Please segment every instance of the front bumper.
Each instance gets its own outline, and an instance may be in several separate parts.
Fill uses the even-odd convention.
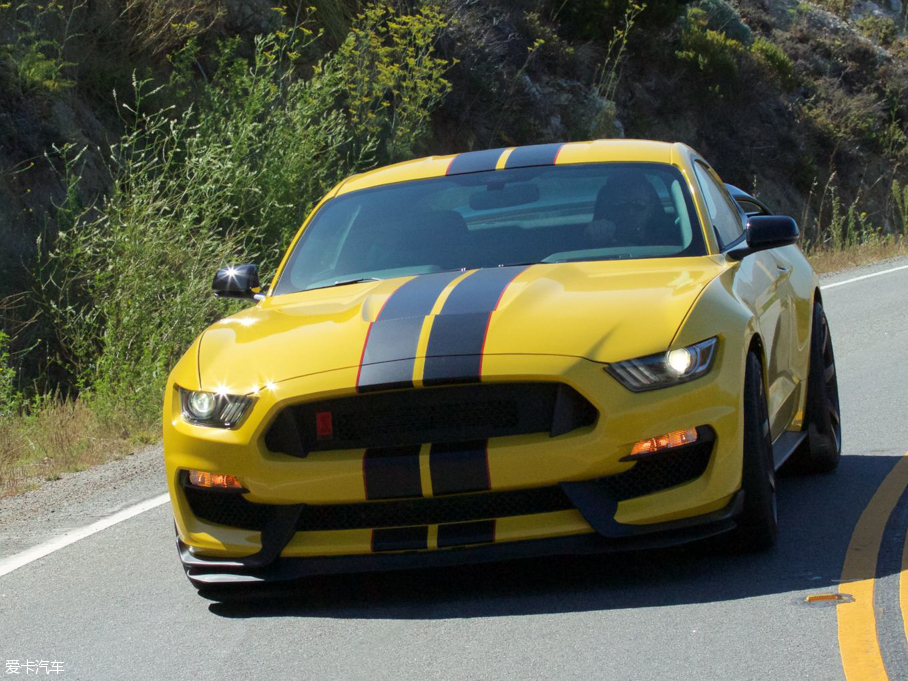
[[[303,506],[312,509],[348,504],[391,504],[370,501],[364,486],[363,450],[313,451],[304,459],[270,452],[264,443],[265,433],[279,411],[304,396],[314,400],[349,395],[356,369],[344,369],[287,381],[261,393],[242,427],[229,431],[196,427],[181,421],[175,383],[186,385],[192,376],[175,377],[169,386],[164,419],[165,461],[181,550],[189,575],[282,574],[288,570],[298,575],[418,566],[501,559],[529,555],[622,550],[650,544],[675,544],[733,528],[733,498],[741,483],[741,434],[740,393],[742,370],[737,357],[723,357],[722,346],[713,372],[697,381],[649,393],[632,394],[604,372],[601,364],[574,357],[489,355],[485,359],[482,382],[558,381],[571,387],[595,405],[601,415],[596,423],[553,438],[550,434],[504,436],[488,442],[489,491],[506,493],[557,487],[570,497],[571,507],[555,512],[534,512],[507,518],[494,513],[494,543],[454,549],[436,536],[448,519],[413,522],[429,525],[427,544],[420,551],[405,553],[407,545],[378,551],[374,529],[388,526],[376,524],[347,529],[293,525],[267,564],[261,561],[268,534],[267,528],[212,521],[193,511],[180,481],[187,468],[236,475],[248,491],[241,497],[252,504],[291,509]],[[708,427],[715,439],[706,469],[689,481],[638,495],[606,495],[590,490],[591,481],[617,478],[641,465],[622,461],[636,440],[694,426]],[[419,453],[423,489],[429,489],[426,448]],[[277,567],[298,561],[300,568]],[[248,561],[258,554],[255,566]]]
[[[723,509],[695,517],[644,526],[623,525],[614,521],[613,515],[616,504],[603,497],[595,500],[603,506],[596,511],[589,509],[590,517],[598,518],[595,532],[577,535],[430,551],[409,551],[373,554],[309,557],[279,557],[287,541],[292,535],[298,507],[288,507],[289,512],[262,533],[262,549],[257,553],[241,559],[212,558],[198,555],[177,536],[176,541],[180,557],[188,578],[198,588],[229,584],[278,582],[320,575],[446,567],[456,565],[475,564],[534,557],[620,552],[669,547],[701,540],[727,532],[735,528],[735,519],[743,508],[743,491],[738,491]],[[574,483],[575,488],[567,493],[580,495],[591,494],[591,490],[582,483]]]

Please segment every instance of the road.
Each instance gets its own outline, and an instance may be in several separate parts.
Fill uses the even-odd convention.
[[[753,556],[720,555],[700,547],[614,557],[556,558],[468,568],[314,579],[293,588],[269,589],[224,602],[199,597],[184,576],[174,548],[169,504],[157,506],[3,575],[3,561],[42,541],[165,491],[157,448],[106,467],[69,477],[18,500],[0,501],[0,663],[36,661],[59,662],[59,677],[70,679],[224,679],[249,678],[364,679],[841,679],[908,678],[908,650],[899,599],[908,609],[908,582],[900,584],[908,517],[906,386],[908,382],[908,268],[835,286],[858,276],[907,265],[905,259],[825,278],[824,300],[835,342],[845,431],[842,464],[832,476],[782,478],[779,485],[780,536],[774,550]],[[805,604],[807,596],[840,593],[855,602]]]

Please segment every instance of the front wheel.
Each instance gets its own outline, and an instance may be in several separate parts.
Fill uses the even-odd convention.
[[[841,421],[836,367],[829,327],[822,305],[816,302],[813,312],[806,408],[805,412],[808,436],[805,441],[791,457],[791,468],[800,473],[827,473],[837,468],[841,455]]]
[[[777,514],[776,481],[767,404],[763,380],[761,363],[756,354],[751,353],[747,355],[744,385],[744,422],[742,476],[742,489],[744,493],[743,510],[737,520],[737,527],[731,537],[735,549],[742,552],[764,550],[775,544],[777,533]]]

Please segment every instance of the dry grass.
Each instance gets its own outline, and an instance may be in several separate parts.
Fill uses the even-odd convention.
[[[153,429],[137,424],[128,424],[115,418],[102,419],[84,399],[68,400],[49,400],[26,415],[7,417],[0,420],[0,498],[20,493],[36,487],[43,481],[58,479],[64,473],[78,471],[124,456],[138,445],[154,441]]]
[[[225,17],[226,9],[216,0],[127,0],[122,14],[127,20],[131,28],[131,42],[142,49],[147,50],[156,56],[169,54],[184,44],[187,39],[212,31]]]
[[[908,240],[889,237],[872,240],[858,245],[848,246],[841,250],[823,249],[815,249],[808,253],[809,260],[817,273],[822,274],[832,273],[889,259],[908,255]]]

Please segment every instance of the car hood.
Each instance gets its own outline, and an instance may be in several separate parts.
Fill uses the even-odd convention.
[[[402,359],[451,353],[461,354],[456,343],[438,343],[433,335],[480,333],[478,349],[481,354],[539,354],[577,356],[599,362],[612,362],[666,350],[703,287],[724,269],[710,257],[544,264],[446,275],[423,275],[419,287],[439,289],[424,297],[412,316],[400,311],[392,321],[412,335],[412,351],[406,342],[389,344]],[[202,388],[247,392],[266,384],[321,372],[386,361],[387,354],[363,352],[367,342],[374,345],[379,334],[371,334],[371,327],[391,328],[388,317],[395,295],[414,278],[405,277],[270,297],[258,305],[213,324],[202,336],[199,349],[199,370]],[[453,310],[454,292],[459,286],[468,309]],[[495,281],[495,291],[482,291],[483,280]],[[471,284],[475,290],[467,291],[466,282],[478,274]],[[448,315],[449,310],[465,314]]]

